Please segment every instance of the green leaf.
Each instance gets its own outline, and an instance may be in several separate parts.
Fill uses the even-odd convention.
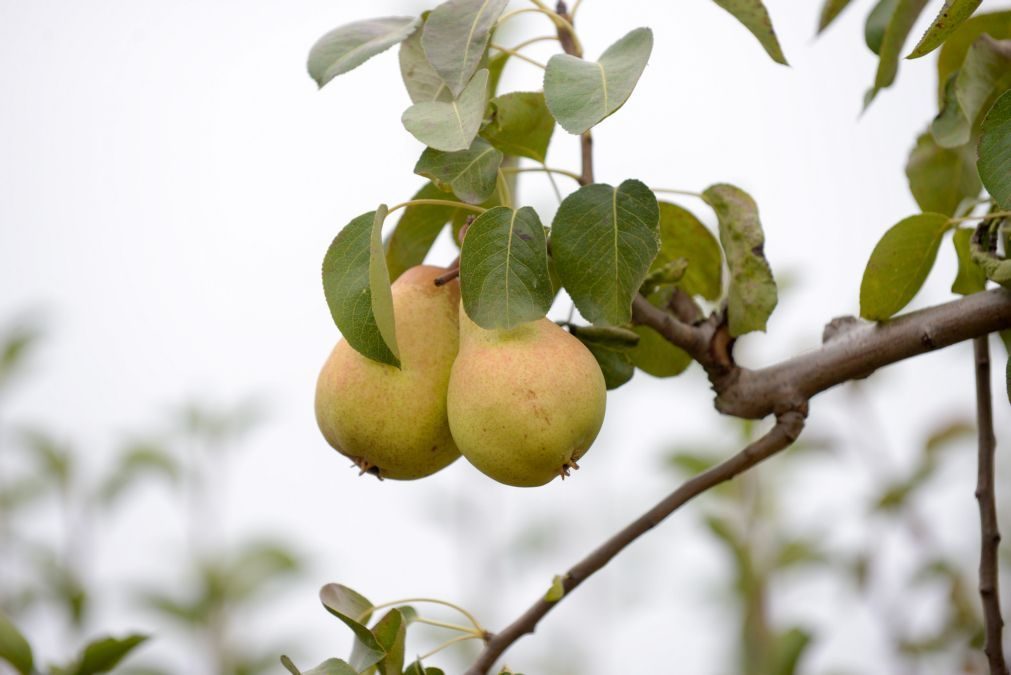
[[[626,180],[616,188],[605,184],[588,185],[567,196],[560,206],[553,221],[551,248],[559,276],[582,315],[592,323],[627,324],[631,319],[631,304],[659,250],[659,210],[656,199],[651,190],[638,180]]]
[[[340,584],[331,583],[322,587],[319,594],[320,599],[325,608],[351,629],[357,641],[353,648],[350,665],[359,673],[380,662],[386,655],[386,651],[366,625],[372,613],[373,604],[355,591]]]
[[[415,173],[432,179],[437,182],[448,185],[460,200],[473,204],[481,204],[490,198],[495,191],[498,172],[503,160],[503,154],[497,149],[478,137],[468,149],[454,152],[445,152],[427,147],[420,157],[414,168]]]
[[[420,141],[429,147],[448,152],[464,150],[469,147],[477,134],[483,118],[488,94],[487,90],[488,74],[487,69],[480,69],[458,97],[448,102],[438,101],[425,101],[414,104],[405,111],[402,117],[402,122],[406,129]]]
[[[974,148],[968,144],[951,148],[941,147],[929,132],[919,135],[915,146],[911,152],[905,170],[911,192],[922,211],[954,215],[964,199],[973,199],[977,197],[982,186],[976,169]]]
[[[950,77],[962,67],[970,47],[981,34],[986,33],[998,40],[1011,38],[1011,10],[977,15],[964,22],[943,44],[939,51],[937,67],[938,71],[938,99],[944,101],[944,88]]]
[[[982,34],[970,47],[962,67],[954,78],[953,86],[950,77],[945,89],[944,105],[941,112],[932,124],[931,130],[941,146],[950,147],[967,143],[980,126],[983,116],[1000,95],[1011,87],[1011,40],[998,41]]]
[[[431,102],[435,101],[448,102],[453,101],[453,95],[442,79],[429,62],[422,46],[422,30],[416,30],[405,40],[401,43],[398,56],[402,78],[412,103]],[[422,21],[427,20],[429,12],[425,12],[422,16]]]
[[[735,337],[757,330],[764,331],[768,319],[778,303],[777,288],[769,265],[764,255],[764,236],[756,203],[746,192],[734,186],[726,184],[717,184],[706,189],[703,193],[703,198],[714,210],[718,216],[720,240],[725,253],[730,273],[727,310],[730,334]]]
[[[451,220],[458,209],[453,206],[431,205],[411,205],[405,208],[394,230],[385,242],[386,260],[391,280],[395,280],[409,268],[422,263],[428,252],[445,225]],[[430,181],[412,196],[412,200],[423,199],[447,199],[448,195]]]
[[[1006,384],[1007,392],[1009,403],[1011,403],[1011,357],[1009,357],[1008,363],[1006,369]]]
[[[774,30],[769,14],[761,0],[713,0],[716,4],[730,13],[754,35],[771,58],[776,62],[784,65],[788,65]]]
[[[886,26],[879,50],[879,62],[873,85],[865,97],[865,108],[869,105],[880,89],[889,87],[894,81],[897,74],[900,56],[907,38],[915,22],[923,10],[927,0],[899,0]]]
[[[335,658],[330,658],[317,666],[307,671],[302,671],[301,675],[358,675],[359,671],[343,660]]]
[[[564,585],[565,575],[555,575],[549,588],[544,597],[545,601],[550,602],[556,602],[562,598],[565,592]]]
[[[406,630],[408,622],[400,609],[392,609],[373,627],[372,631],[377,640],[386,652],[386,656],[377,665],[377,675],[400,675],[404,667]]]
[[[493,145],[506,154],[531,158],[541,163],[545,162],[547,149],[555,127],[555,121],[547,107],[542,92],[512,92],[491,100],[491,120],[482,130],[481,135]]]
[[[30,323],[15,325],[8,329],[3,336],[0,336],[0,388],[8,381],[26,359],[41,336],[41,331],[39,327]]]
[[[640,336],[639,344],[629,351],[629,356],[633,364],[642,371],[659,378],[671,377],[681,374],[691,363],[691,357],[685,352],[672,344],[665,338],[653,329],[645,326],[637,326],[632,329]]]
[[[387,212],[385,204],[378,209],[355,218],[334,239],[325,256],[323,266],[324,293],[333,318],[344,338],[355,350],[367,357],[399,368],[400,364],[396,340],[391,290],[381,239],[382,224]]]
[[[119,459],[117,467],[106,477],[98,491],[98,497],[105,504],[110,504],[117,500],[125,491],[139,480],[148,477],[158,477],[174,484],[178,479],[181,471],[173,456],[158,443],[142,442],[129,447]]]
[[[598,364],[604,377],[605,385],[608,390],[615,389],[628,382],[634,376],[634,366],[628,354],[628,347],[619,347],[609,343],[588,338],[586,334],[577,330],[572,330],[572,334],[577,337],[594,357]],[[627,331],[639,342],[638,335],[631,331]]]
[[[659,207],[660,250],[650,270],[655,271],[680,258],[687,260],[688,265],[678,285],[689,294],[701,296],[710,301],[718,300],[722,292],[722,254],[716,238],[691,212],[674,204],[661,201]]]
[[[34,660],[31,647],[20,631],[4,613],[0,610],[0,659],[8,663],[21,675],[32,675],[34,666]]]
[[[280,660],[281,664],[288,670],[291,675],[301,675],[301,671],[295,665],[287,655],[281,655]]]
[[[970,249],[973,262],[981,268],[987,278],[1003,286],[1011,288],[1011,259],[1003,258],[983,248],[973,237],[970,241]]]
[[[886,30],[898,4],[898,0],[879,0],[867,15],[864,30],[865,43],[874,54],[879,55]]]
[[[776,635],[773,647],[773,654],[771,668],[768,675],[794,675],[797,671],[798,665],[802,656],[811,642],[813,636],[804,630],[796,628],[792,628],[787,631]]]
[[[422,44],[429,63],[447,85],[453,97],[459,97],[477,70],[485,52],[496,22],[509,0],[449,0],[439,5],[429,14],[422,33]]]
[[[860,314],[863,318],[875,321],[885,320],[900,310],[912,300],[927,277],[935,261],[942,237],[949,227],[949,217],[938,213],[924,213],[904,219],[888,230],[873,250],[863,276],[860,292]]]
[[[636,28],[606,49],[596,63],[565,54],[556,54],[549,60],[544,76],[544,95],[548,109],[561,126],[571,134],[582,134],[618,110],[630,96],[649,59],[653,44],[652,31],[648,28]]]
[[[986,277],[982,269],[973,262],[970,249],[970,241],[974,231],[969,228],[959,228],[954,232],[953,241],[957,256],[958,266],[957,275],[950,290],[955,294],[967,295],[984,290],[986,283]]]
[[[419,659],[408,666],[403,675],[445,675],[443,670],[435,667],[424,667]]]
[[[944,96],[940,110],[930,124],[930,133],[940,147],[953,148],[963,146],[969,146],[969,140],[971,133],[971,128],[960,107],[957,96],[957,73],[950,76],[944,88]]]
[[[942,44],[962,23],[966,21],[981,4],[982,0],[945,0],[944,4],[938,15],[914,49],[906,58],[914,59],[926,55]]]
[[[988,191],[1001,209],[1011,209],[1011,88],[1002,94],[988,111],[981,125],[981,133],[978,145],[978,173]]]
[[[308,59],[308,72],[321,88],[335,77],[357,67],[373,56],[404,40],[414,32],[419,24],[419,19],[412,17],[388,17],[359,21],[339,27],[322,36],[311,48]]]
[[[851,2],[851,0],[824,0],[818,23],[818,32],[819,34],[825,30]]]
[[[87,645],[71,672],[75,675],[90,675],[109,672],[134,649],[149,638],[141,634],[134,634],[123,638],[108,637],[96,640]]]
[[[508,329],[525,322],[542,318],[550,307],[553,296],[548,270],[546,242],[543,227],[535,211],[528,206],[515,210],[501,206],[485,211],[470,225],[461,250],[460,279],[462,300],[467,315],[476,323],[486,329]]]

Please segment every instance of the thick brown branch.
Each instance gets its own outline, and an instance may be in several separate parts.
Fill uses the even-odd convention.
[[[1000,606],[997,556],[1000,539],[995,502],[994,474],[995,437],[993,427],[989,345],[987,335],[974,338],[975,367],[978,431],[978,467],[976,497],[979,505],[981,532],[981,550],[979,568],[979,587],[984,615],[985,639],[984,650],[988,659],[991,675],[1007,675],[1008,671],[1003,651],[1002,640],[1003,621]]]
[[[798,437],[804,426],[805,410],[787,410],[778,417],[776,425],[764,436],[724,462],[690,479],[644,514],[609,539],[570,569],[564,577],[563,586],[565,593],[560,600],[553,602],[540,598],[521,616],[500,632],[492,635],[478,659],[466,673],[470,675],[485,675],[505,650],[523,636],[533,632],[541,619],[572,591],[593,574],[603,567],[637,538],[649,531],[687,502],[717,485],[733,478],[789,446]]]
[[[713,379],[717,391],[716,406],[721,412],[743,418],[759,419],[773,413],[785,395],[807,399],[838,384],[864,377],[884,366],[950,345],[1011,327],[1011,292],[1004,289],[994,289],[914,312],[880,324],[858,323],[827,342],[821,348],[769,367],[755,370],[736,368],[723,379]]]

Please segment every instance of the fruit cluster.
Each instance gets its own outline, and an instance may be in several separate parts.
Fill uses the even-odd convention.
[[[343,340],[338,342],[322,369],[317,383],[315,407],[317,420],[324,437],[335,449],[352,459],[362,472],[385,478],[410,480],[432,475],[462,455],[479,470],[499,482],[520,487],[540,486],[578,467],[577,463],[596,437],[603,421],[606,394],[604,378],[595,359],[581,342],[547,318],[528,322],[507,330],[485,330],[468,318],[460,302],[459,282],[435,283],[447,270],[439,267],[420,265],[407,270],[392,286],[397,341],[400,347],[401,368],[374,361],[357,352]]]

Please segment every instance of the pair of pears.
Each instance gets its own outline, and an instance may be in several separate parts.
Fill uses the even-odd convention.
[[[436,287],[435,282],[445,268],[421,265],[408,270],[391,286],[401,369],[363,357],[343,340],[338,342],[321,371],[317,384],[315,406],[318,424],[327,441],[364,471],[382,478],[409,480],[433,474],[463,455],[480,471],[500,482],[522,488],[543,485],[572,468],[594,440],[604,419],[605,387],[603,376],[592,354],[574,337],[546,318],[526,323],[509,330],[485,330],[470,320],[461,307],[458,280]]]

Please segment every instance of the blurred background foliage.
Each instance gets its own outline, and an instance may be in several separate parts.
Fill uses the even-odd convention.
[[[119,660],[144,641],[144,636],[86,641],[103,631],[93,620],[98,605],[120,599],[144,609],[150,620],[139,629],[159,640],[174,640],[172,629],[181,629],[174,651],[193,655],[193,672],[245,675],[278,671],[278,656],[291,644],[252,642],[235,628],[236,618],[269,611],[272,592],[280,591],[303,570],[303,562],[289,542],[263,534],[232,542],[220,530],[220,506],[217,495],[230,453],[241,452],[242,440],[264,420],[265,410],[259,400],[249,399],[227,407],[190,401],[171,411],[156,429],[124,438],[112,464],[95,471],[85,450],[51,420],[10,422],[0,432],[0,614],[0,657],[10,658],[13,626],[23,626],[22,633],[40,623],[58,627],[68,653],[34,655],[36,671],[80,675],[116,668],[116,672],[151,675],[174,672],[148,658],[140,648],[118,667]],[[176,506],[184,539],[172,542],[174,578],[150,577],[139,586],[124,582],[111,599],[93,583],[99,530],[118,515],[131,510],[134,496],[150,490],[166,490]],[[34,353],[44,333],[38,320],[16,320],[3,327],[0,340],[0,404],[17,394],[17,386],[37,364]],[[117,657],[98,666],[72,652],[86,643],[92,652],[113,650]],[[164,523],[149,523],[170,538],[175,530]],[[66,666],[42,665],[62,661]]]

